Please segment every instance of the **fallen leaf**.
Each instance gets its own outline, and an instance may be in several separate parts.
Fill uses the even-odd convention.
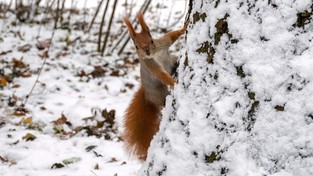
[[[110,124],[110,127],[113,127],[115,122],[115,112],[116,114],[115,110],[113,110],[107,111],[106,109],[102,111],[102,116],[105,120],[105,124],[106,122],[109,126]]]
[[[97,128],[102,128],[104,125],[105,121],[97,121],[96,129]]]
[[[63,134],[64,132],[64,130],[63,125],[57,125],[53,126],[54,133],[57,134]]]
[[[87,76],[86,72],[83,70],[78,74],[79,77],[83,77]]]
[[[23,73],[19,76],[26,78],[24,77],[31,77],[33,75],[30,73]]]
[[[109,163],[113,162],[117,162],[117,159],[114,157],[112,157],[110,161],[109,162]]]
[[[0,86],[5,87],[7,84],[7,80],[3,77],[1,75],[0,80]]]
[[[31,124],[32,122],[32,117],[27,117],[29,118],[23,118],[20,123],[23,124]]]
[[[9,164],[7,165],[11,166],[16,164],[16,161],[8,159],[9,158],[5,157],[0,156],[0,161],[5,164]]]
[[[25,112],[21,111],[15,111],[13,114],[13,115],[18,116],[25,116],[27,114]]]
[[[22,106],[18,107],[14,112],[13,115],[18,116],[25,116],[26,114],[27,112],[28,114],[28,110],[24,108],[23,104]],[[17,98],[14,94],[12,97],[9,97],[9,101],[13,104],[11,105],[14,106],[16,102]]]
[[[113,70],[110,75],[111,76],[116,76],[116,77],[120,76],[119,70]]]
[[[108,71],[104,70],[101,66],[94,66],[94,70],[89,74],[91,74],[93,78],[101,77]]]
[[[0,124],[0,128],[4,126],[6,123],[7,122],[1,121]]]
[[[98,146],[94,145],[93,145],[86,147],[85,151],[86,150],[88,152],[96,148]]]
[[[27,65],[23,62],[23,58],[19,59],[19,60],[15,58],[14,57],[12,63],[13,61],[13,67],[16,68],[27,68]]]
[[[51,122],[52,123],[55,125],[61,125],[66,123],[67,121],[67,117],[62,113],[60,118],[56,120]]]
[[[27,141],[32,141],[36,139],[36,136],[30,133],[27,133],[26,135],[21,138]]]
[[[98,162],[94,168],[95,170],[99,170],[99,165]]]
[[[79,162],[80,160],[81,162],[81,158],[79,157],[71,157],[73,158],[66,159],[62,161],[65,165],[67,165]]]
[[[8,51],[4,51],[0,52],[0,55],[5,55],[13,51],[11,50],[6,50]]]
[[[65,167],[62,163],[54,163],[51,167],[51,169],[57,169]]]

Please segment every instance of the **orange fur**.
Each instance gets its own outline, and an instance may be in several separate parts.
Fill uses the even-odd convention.
[[[144,90],[142,86],[136,93],[131,103],[126,112],[126,117],[125,115],[124,123],[125,129],[123,137],[126,143],[126,147],[129,152],[137,155],[140,159],[145,160],[147,155],[147,151],[150,145],[150,141],[151,141],[154,135],[158,131],[159,125],[159,121],[160,107],[156,106],[147,100],[146,101]]]
[[[168,49],[173,42],[174,42],[186,31],[188,23],[185,24],[183,28],[168,33],[163,37],[159,39],[153,39],[151,35],[148,27],[141,12],[139,12],[137,16],[142,29],[141,32],[137,33],[130,22],[127,18],[123,18],[130,35],[136,47],[137,55],[139,56],[141,73],[141,88],[136,92],[134,97],[126,112],[124,123],[125,130],[123,136],[128,152],[134,154],[140,159],[145,160],[147,156],[147,152],[154,135],[159,130],[160,113],[161,109],[164,105],[165,99],[169,93],[168,86],[172,88],[174,87],[175,81],[171,76],[176,65],[177,60],[169,55]]]

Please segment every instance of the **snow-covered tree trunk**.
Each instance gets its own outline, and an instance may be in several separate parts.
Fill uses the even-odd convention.
[[[281,176],[313,176],[313,41],[312,0],[253,0],[249,1],[239,0],[191,0],[190,21],[186,42],[178,70],[178,82],[172,95],[168,97],[159,132],[152,142],[147,160],[139,172],[139,175],[159,176],[163,175],[172,176],[216,176],[220,175],[241,176],[266,176],[270,175]]]

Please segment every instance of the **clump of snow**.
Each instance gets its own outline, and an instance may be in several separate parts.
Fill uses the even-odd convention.
[[[159,132],[153,140],[149,152],[147,161],[141,169],[139,175],[249,175],[253,176],[270,175],[276,176],[291,175],[301,175],[306,176],[313,175],[313,137],[311,133],[313,129],[313,114],[312,110],[313,90],[313,72],[312,67],[313,43],[312,0],[302,1],[213,1],[194,1],[192,7],[191,22],[180,62],[178,83],[171,95],[167,100]],[[301,13],[307,13],[311,15],[303,25],[299,24]],[[213,63],[207,63],[209,50],[214,49]],[[208,53],[201,51],[207,46]],[[219,25],[224,24],[224,28],[218,29]],[[197,15],[204,18],[196,19]]]

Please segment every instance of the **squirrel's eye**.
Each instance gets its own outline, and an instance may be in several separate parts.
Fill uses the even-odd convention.
[[[138,47],[139,46],[135,45],[136,49],[138,49]]]
[[[154,43],[152,39],[151,42],[152,45]]]

